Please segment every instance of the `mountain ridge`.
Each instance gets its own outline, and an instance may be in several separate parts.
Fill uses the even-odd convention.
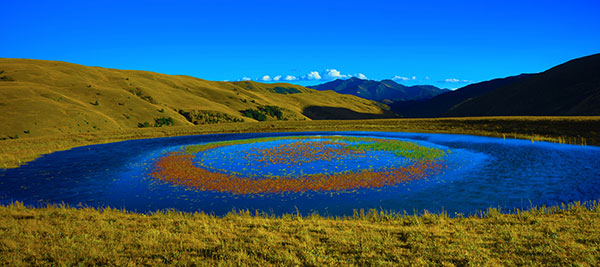
[[[594,115],[600,115],[600,53],[571,60],[553,67],[543,72],[535,74],[516,82],[486,93],[478,97],[460,104],[446,113],[450,116],[516,116],[520,115],[549,116]]]
[[[423,101],[403,101],[390,104],[391,110],[405,117],[447,117],[447,112],[453,108],[470,99],[478,97],[486,93],[528,77],[534,74],[521,74],[519,75],[511,76],[504,78],[498,78],[468,85],[455,90],[444,93]]]
[[[332,90],[339,93],[355,95],[363,98],[389,104],[397,101],[418,100],[427,99],[448,91],[447,89],[441,89],[431,85],[423,85],[407,86],[400,84],[388,79],[380,81],[361,79],[354,77],[347,79],[339,79],[321,84],[307,87],[321,91]]]
[[[594,54],[565,62],[540,73],[524,74],[491,80],[473,84],[436,96],[424,101],[406,101],[390,104],[391,110],[404,117],[458,117],[481,116],[569,116],[576,115],[581,116],[600,115],[600,54]]]

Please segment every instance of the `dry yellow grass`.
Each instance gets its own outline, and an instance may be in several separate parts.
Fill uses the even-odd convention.
[[[323,106],[347,108],[357,112],[379,114],[384,112],[375,102],[348,95],[341,95],[331,91],[322,92],[291,84],[266,84],[254,82],[223,82],[209,81],[187,76],[171,75],[142,71],[120,70],[85,66],[63,62],[22,59],[0,59],[0,69],[15,81],[0,81],[0,138],[40,136],[51,134],[88,133],[104,131],[123,130],[137,128],[138,123],[148,122],[153,123],[155,118],[172,117],[177,126],[193,125],[185,117],[178,113],[179,110],[201,110],[221,113],[234,118],[255,121],[250,118],[242,117],[240,110],[255,108],[260,105],[274,105],[282,108],[285,120],[303,120],[307,119],[302,113],[306,106]],[[299,92],[291,94],[277,92],[278,87]]]
[[[282,266],[321,265],[363,266],[368,265],[401,266],[549,266],[598,266],[600,262],[600,209],[597,205],[583,206],[576,203],[567,207],[541,208],[509,215],[492,208],[480,216],[450,218],[444,214],[424,214],[420,216],[411,216],[374,211],[366,212],[357,211],[356,216],[348,218],[330,218],[315,216],[284,215],[277,217],[251,214],[243,211],[229,214],[221,218],[199,213],[161,212],[149,215],[125,212],[112,209],[77,209],[53,206],[35,209],[25,207],[19,203],[0,207],[0,263],[10,265],[191,265]]]

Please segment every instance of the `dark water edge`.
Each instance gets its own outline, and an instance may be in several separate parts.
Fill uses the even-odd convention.
[[[0,170],[0,203],[5,204],[20,201],[32,206],[41,206],[64,203],[71,206],[110,207],[145,213],[168,209],[193,212],[198,211],[220,215],[237,209],[259,210],[271,214],[296,213],[309,214],[315,212],[325,216],[350,215],[357,209],[379,209],[399,212],[406,211],[410,214],[416,211],[445,212],[452,216],[456,213],[473,214],[491,207],[501,207],[507,211],[515,208],[526,209],[532,206],[553,205],[575,201],[591,201],[600,199],[600,147],[557,144],[543,142],[462,135],[377,132],[299,132],[295,133],[220,134],[134,140],[81,147],[49,154],[18,168]],[[227,140],[290,135],[352,135],[407,139],[431,146],[446,147],[454,152],[451,166],[445,173],[427,180],[376,189],[362,189],[349,192],[312,192],[257,195],[234,195],[225,193],[201,192],[156,181],[146,175],[156,157],[185,145]]]

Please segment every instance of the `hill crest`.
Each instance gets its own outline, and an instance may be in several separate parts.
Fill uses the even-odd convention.
[[[432,97],[448,91],[447,89],[441,89],[431,85],[424,85],[406,86],[389,79],[380,81],[359,79],[360,78],[353,77],[345,80],[339,79],[329,82],[313,86],[307,86],[310,88],[322,91],[329,90],[344,94],[349,94],[376,101],[388,104],[399,101],[420,100],[428,99]]]
[[[226,82],[210,81],[183,75],[170,75],[146,71],[110,69],[99,67],[91,67],[64,62],[27,59],[12,59],[0,58],[0,67],[0,85],[0,124],[0,138],[9,138],[68,133],[83,133],[143,127],[146,121],[150,127],[156,124],[167,125],[185,125],[248,121],[257,121],[245,110],[252,109],[266,114],[266,120],[311,120],[304,113],[308,107],[323,107],[340,108],[363,114],[381,115],[387,112],[381,104],[350,95],[343,95],[333,92],[323,92],[296,85],[283,83],[269,84],[254,82]]]

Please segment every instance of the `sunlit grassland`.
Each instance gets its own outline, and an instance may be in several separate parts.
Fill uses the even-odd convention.
[[[53,135],[0,141],[0,168],[11,168],[32,160],[44,154],[80,146],[134,139],[216,133],[270,132],[317,131],[388,131],[466,134],[507,138],[519,138],[534,141],[544,141],[584,145],[600,145],[600,117],[482,117],[476,118],[405,119],[322,121],[291,121],[283,122],[279,121],[256,123],[229,123],[194,126],[131,129],[122,131],[103,131],[92,133]]]
[[[0,206],[0,263],[12,265],[217,265],[253,265],[257,266],[282,265],[380,265],[423,266],[427,265],[460,266],[552,265],[597,266],[600,262],[600,207],[595,203],[588,205],[573,204],[568,206],[547,208],[543,207],[506,214],[496,209],[490,209],[478,215],[451,218],[444,214],[426,213],[416,216],[375,211],[356,211],[354,216],[343,218],[292,215],[272,216],[244,211],[233,212],[221,218],[201,213],[160,212],[152,214],[130,213],[113,209],[71,208],[52,206],[34,209],[17,203],[7,206]]]

